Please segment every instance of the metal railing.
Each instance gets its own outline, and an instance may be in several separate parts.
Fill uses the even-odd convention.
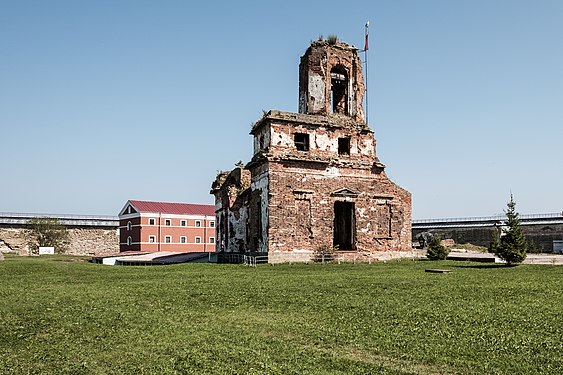
[[[268,255],[248,255],[236,253],[225,253],[220,255],[222,264],[223,263],[238,264],[242,264],[256,267],[257,264],[264,264],[268,263]]]
[[[502,221],[506,220],[506,216],[503,214],[492,216],[475,217],[457,218],[428,219],[413,220],[411,224],[443,223],[470,222],[495,221]],[[519,215],[520,220],[548,219],[563,219],[563,212],[559,213],[535,214],[525,214]]]
[[[115,221],[119,221],[119,218],[116,216],[100,215],[85,215],[63,214],[56,214],[34,213],[24,213],[4,212],[0,212],[0,217],[13,218],[55,218],[59,219],[80,220],[98,220]]]
[[[119,221],[118,217],[114,216],[88,215],[51,214],[23,213],[0,212],[0,224],[9,225],[26,225],[30,219],[39,218],[50,218],[59,220],[61,224],[68,226],[79,226],[102,227],[113,227],[117,228],[119,225]]]

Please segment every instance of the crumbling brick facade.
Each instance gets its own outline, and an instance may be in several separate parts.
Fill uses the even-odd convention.
[[[268,254],[270,262],[289,261],[309,261],[320,247],[335,247],[340,258],[369,259],[383,252],[402,254],[411,251],[411,194],[389,180],[384,171],[385,167],[377,158],[373,131],[366,124],[362,105],[364,89],[361,61],[356,48],[341,42],[314,41],[300,60],[299,114],[271,110],[255,123],[251,131],[254,138],[254,154],[252,160],[244,167],[219,174],[213,184],[211,193],[215,194],[219,251]]]

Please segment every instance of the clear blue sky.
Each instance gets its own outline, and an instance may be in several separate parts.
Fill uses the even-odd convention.
[[[297,112],[299,57],[317,36],[334,34],[346,42],[362,47],[365,21],[370,20],[369,81],[369,119],[376,136],[378,155],[393,180],[413,193],[413,218],[481,216],[502,213],[512,191],[521,214],[563,211],[563,1],[476,0],[458,1],[251,1],[45,1],[0,1],[0,211],[115,215],[128,199],[213,203],[209,190],[217,170],[231,169],[238,160],[249,161],[251,154],[250,124],[269,108]]]

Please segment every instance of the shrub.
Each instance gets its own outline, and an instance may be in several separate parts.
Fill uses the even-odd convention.
[[[430,242],[427,251],[427,257],[431,260],[445,260],[450,251],[446,247],[442,245],[440,236],[435,235]]]
[[[54,247],[57,253],[63,253],[66,251],[70,241],[68,232],[63,224],[56,218],[39,217],[31,219],[27,222],[27,229],[24,235],[27,237],[28,243],[32,254],[37,254],[39,250],[39,247],[45,246],[50,247]]]

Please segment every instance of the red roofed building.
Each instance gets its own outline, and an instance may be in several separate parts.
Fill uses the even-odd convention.
[[[151,252],[166,251],[189,252],[216,252],[215,205],[160,202],[129,200],[119,214],[120,252],[127,251],[136,251]]]

